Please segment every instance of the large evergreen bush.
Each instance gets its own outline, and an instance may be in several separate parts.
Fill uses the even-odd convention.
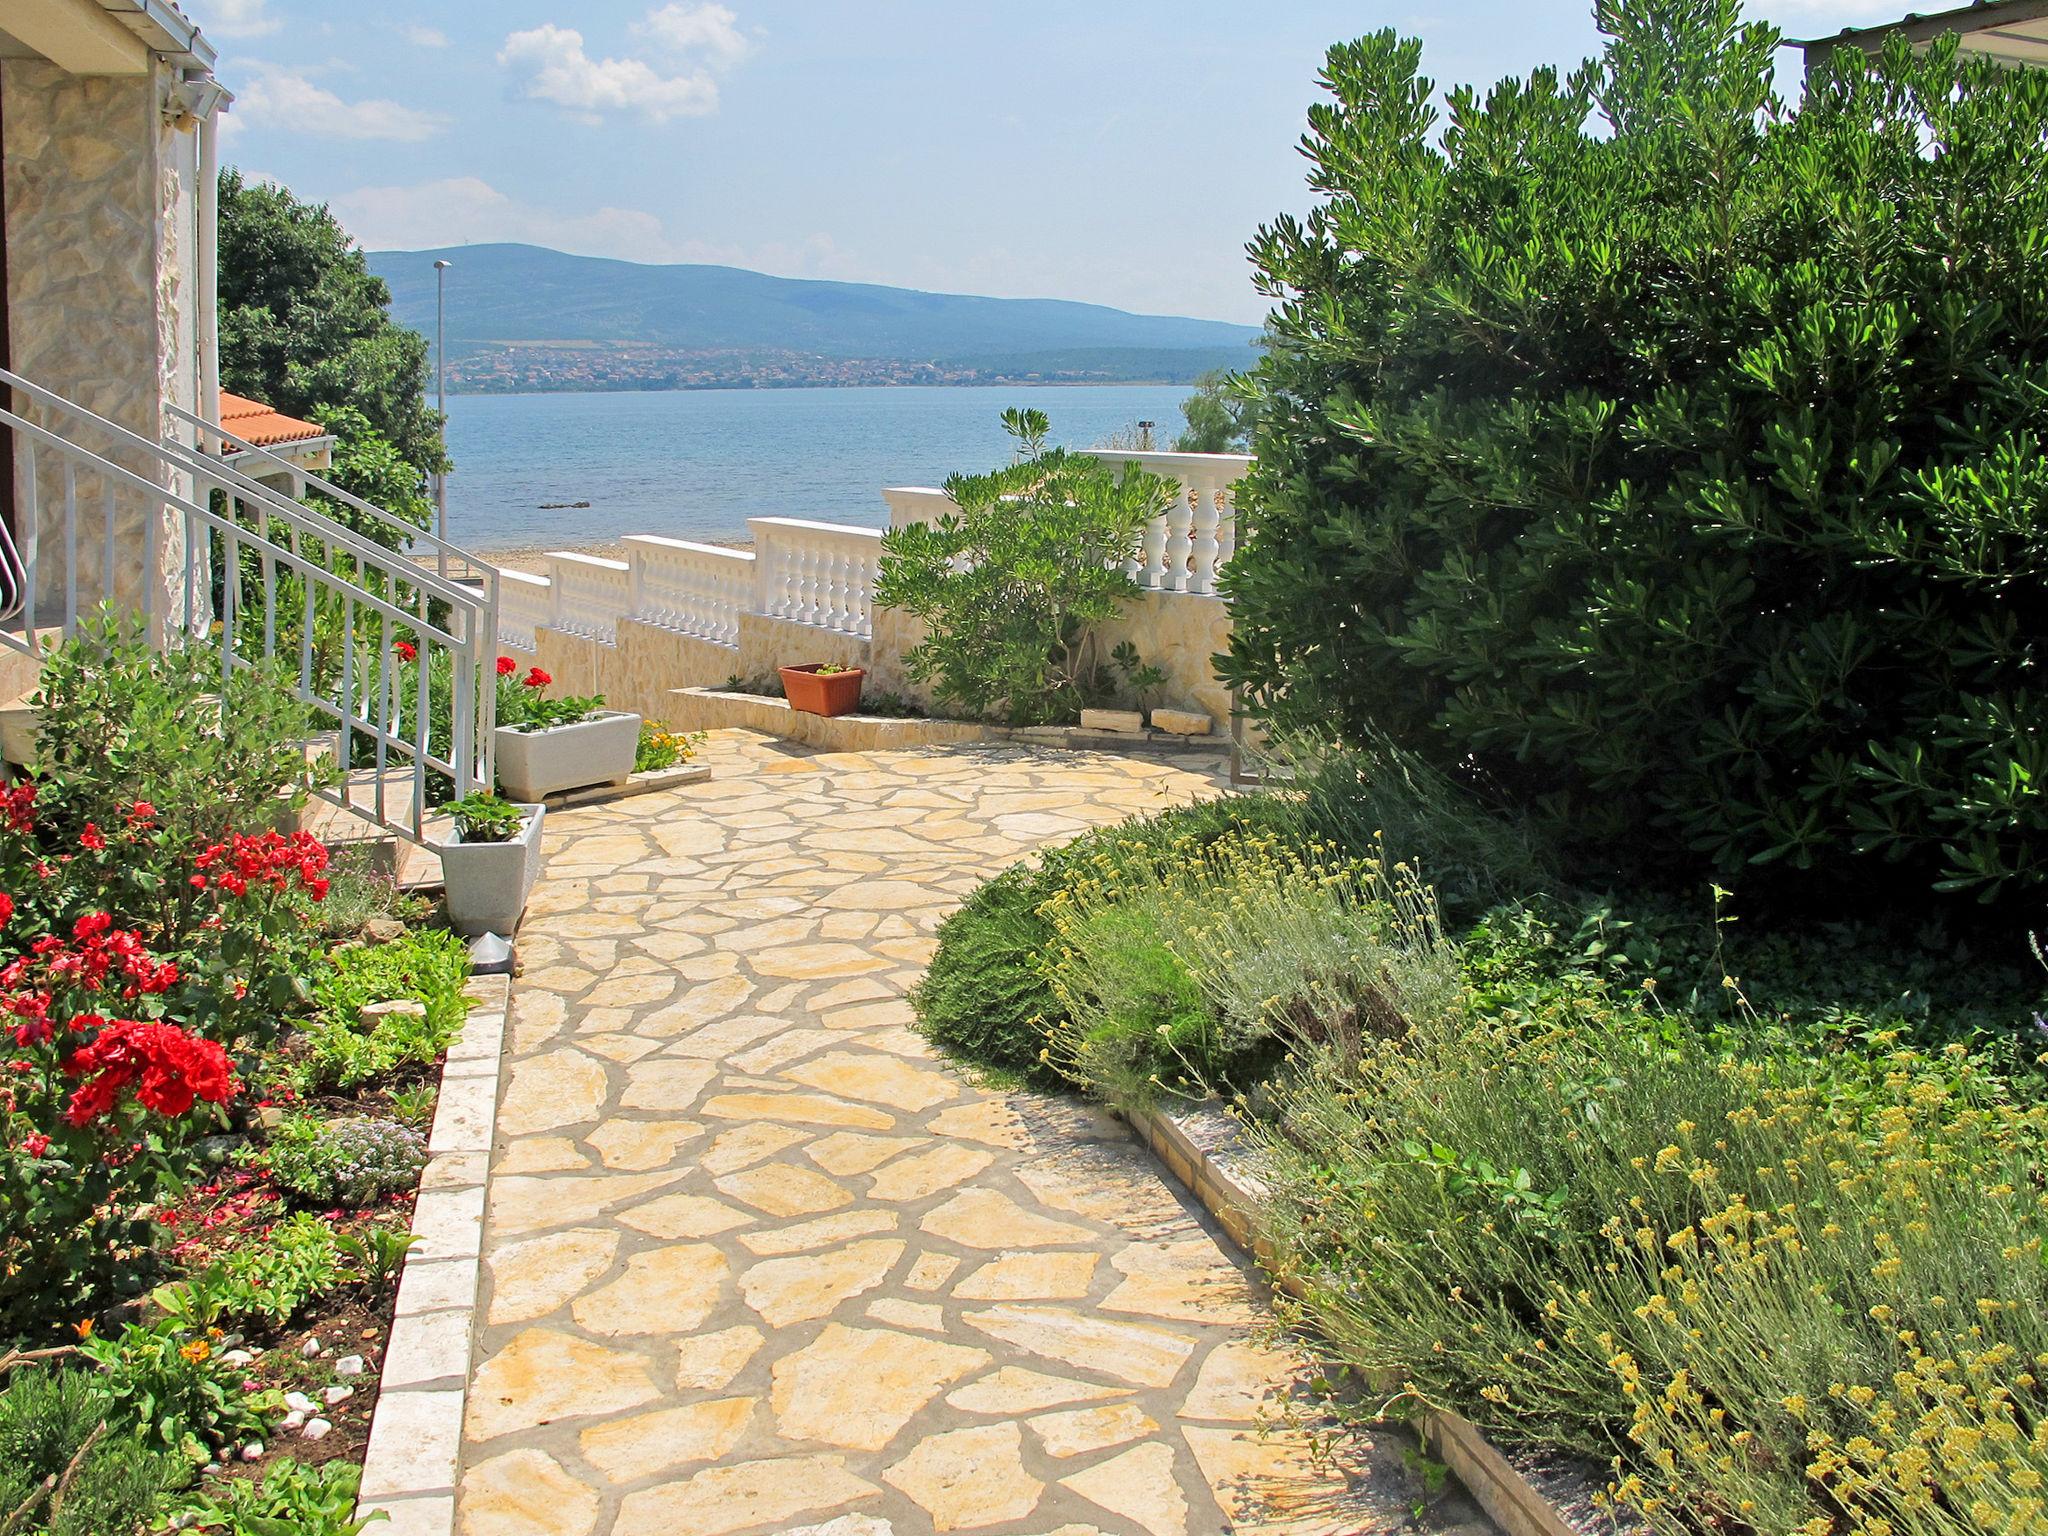
[[[1952,44],[1869,62],[1844,49],[1791,109],[1772,94],[1775,31],[1741,24],[1735,0],[1613,0],[1598,9],[1609,47],[1576,71],[1451,92],[1441,135],[1417,44],[1385,33],[1332,49],[1304,145],[1320,206],[1262,229],[1251,251],[1278,309],[1259,379],[1257,467],[1243,494],[1248,533],[1228,575],[1237,624],[1228,670],[1285,720],[1376,730],[1534,809],[1595,867],[1747,875],[1744,888],[1811,898],[1856,890],[2036,897],[2048,872],[2048,757],[2040,676],[2048,600],[2048,74],[1959,58]]]

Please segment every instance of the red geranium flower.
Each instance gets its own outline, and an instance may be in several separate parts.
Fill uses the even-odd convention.
[[[105,838],[94,823],[88,822],[79,838],[81,847],[90,851],[103,851],[107,846]]]
[[[235,1092],[232,1064],[220,1044],[190,1035],[169,1022],[110,1019],[93,1040],[63,1061],[65,1073],[85,1079],[72,1095],[64,1117],[72,1126],[84,1126],[112,1112],[131,1085],[136,1103],[166,1116],[185,1115],[196,1101],[224,1104]]]
[[[41,1158],[50,1146],[50,1137],[40,1133],[31,1133],[22,1142],[23,1149],[30,1157]]]
[[[127,814],[127,819],[131,827],[139,827],[154,819],[157,814],[157,808],[149,801],[137,800],[131,807]]]
[[[11,896],[0,892],[0,926],[4,926],[12,918],[14,911],[14,903]]]
[[[554,679],[536,664],[530,670],[523,682],[525,687],[534,688],[543,688],[550,685]]]
[[[496,667],[498,676],[508,676],[517,671],[517,662],[509,656],[501,656],[497,658]]]
[[[402,661],[409,662],[415,661],[417,657],[416,647],[408,642],[400,641],[395,643],[394,650],[397,655]]]

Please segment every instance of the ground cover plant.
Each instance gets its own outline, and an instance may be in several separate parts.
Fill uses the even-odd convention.
[[[375,1390],[374,1361],[403,1252],[434,1094],[430,1072],[466,1016],[467,953],[453,936],[420,927],[427,911],[368,868],[335,872],[316,838],[282,829],[309,783],[301,712],[284,681],[256,669],[222,679],[218,655],[204,646],[158,655],[105,618],[51,656],[43,675],[37,773],[0,789],[0,1530],[19,1536],[197,1529],[246,1536],[349,1536],[357,1470]]]
[[[1416,43],[1386,32],[1332,48],[1304,142],[1316,208],[1264,227],[1251,249],[1275,310],[1255,383],[1255,467],[1240,489],[1241,540],[1225,579],[1236,623],[1227,673],[1288,723],[1380,733],[1536,816],[1582,876],[1738,885],[1750,906],[1895,910],[1942,894],[1999,901],[2013,926],[2033,920],[2048,871],[2037,613],[2048,573],[2038,507],[2048,284],[2034,251],[2048,212],[2048,75],[1897,39],[1878,61],[1844,48],[1814,76],[1796,109],[1772,93],[1778,33],[1741,22],[1736,0],[1610,0],[1598,9],[1608,51],[1576,70],[1451,91],[1440,113]]]

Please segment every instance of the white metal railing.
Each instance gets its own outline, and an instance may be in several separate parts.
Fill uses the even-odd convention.
[[[1094,457],[1116,466],[1136,466],[1180,485],[1182,494],[1163,516],[1153,519],[1126,571],[1145,590],[1214,594],[1217,574],[1234,552],[1236,539],[1235,486],[1254,462],[1250,455],[1090,450]]]
[[[439,578],[480,587],[496,602],[499,570],[465,549],[346,490],[298,464],[179,407],[167,404],[165,410],[188,428],[203,451],[215,437],[232,452],[221,451],[222,461],[252,479],[267,475],[286,475],[293,486],[292,499],[300,501],[307,490],[352,510],[366,525],[386,531],[376,542],[391,541],[421,564],[429,564]],[[175,438],[167,438],[166,447],[182,451],[186,444]]]
[[[338,731],[341,766],[375,770],[316,790],[321,797],[420,842],[433,779],[446,779],[457,796],[491,783],[496,607],[489,592],[450,581],[174,436],[159,440],[123,428],[5,369],[0,369],[0,430],[9,434],[14,464],[14,528],[0,528],[0,645],[37,658],[103,602],[139,616],[153,645],[218,647],[222,679],[270,663],[287,673],[310,716]],[[410,662],[397,651],[400,641],[415,648]]]
[[[629,617],[635,621],[733,648],[738,647],[741,615],[753,609],[757,561],[753,552],[652,536],[629,536],[623,540],[630,552]]]
[[[882,530],[795,519],[766,517],[748,519],[757,552],[755,610],[768,616],[862,638],[872,635],[873,594],[879,576]]]
[[[616,645],[618,620],[627,613],[630,593],[627,562],[557,550],[547,555],[554,599],[551,629],[608,645]]]

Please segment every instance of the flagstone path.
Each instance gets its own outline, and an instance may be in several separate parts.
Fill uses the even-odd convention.
[[[1260,1431],[1293,1387],[1300,1363],[1254,1336],[1264,1308],[1253,1282],[1118,1123],[1075,1104],[977,1087],[914,1034],[905,995],[930,955],[935,926],[981,879],[1031,850],[1101,824],[1220,791],[1215,764],[1003,749],[822,755],[725,732],[708,749],[717,776],[683,791],[548,817],[548,870],[523,932],[485,1234],[486,1271],[457,1510],[463,1536],[912,1536],[959,1529],[1031,1536],[1207,1536],[1227,1532],[1349,1533],[1411,1527],[1416,1487],[1392,1434],[1321,1461],[1298,1430]],[[1433,1508],[1423,1529],[1477,1519],[1456,1498]]]

